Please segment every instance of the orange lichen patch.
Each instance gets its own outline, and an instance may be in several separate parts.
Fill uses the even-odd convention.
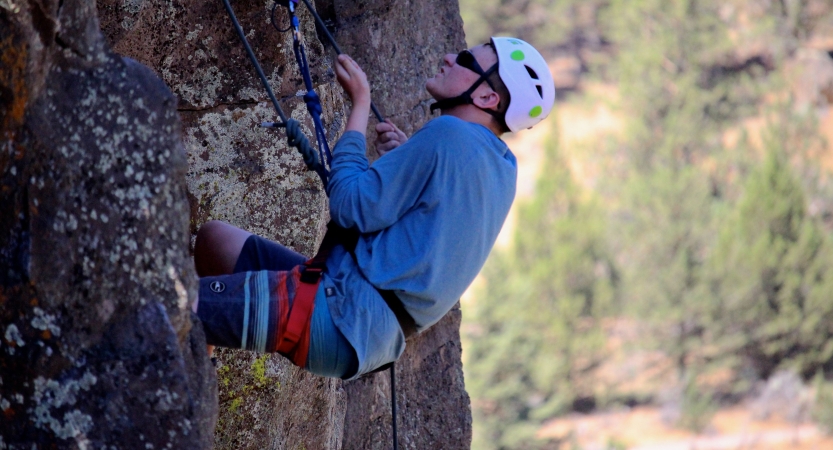
[[[52,335],[50,331],[48,330],[44,330],[41,334],[42,339],[46,340],[51,339]]]
[[[28,53],[27,46],[17,44],[11,35],[0,42],[0,80],[6,80],[7,87],[11,92],[11,98],[6,106],[5,114],[0,125],[0,130],[6,133],[22,125],[26,106],[28,102],[28,88],[26,84],[26,65]]]

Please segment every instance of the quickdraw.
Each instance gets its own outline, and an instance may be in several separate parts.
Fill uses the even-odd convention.
[[[295,14],[298,0],[277,0],[271,12],[271,21],[274,28],[280,32],[293,31],[293,51],[304,80],[306,92],[303,97],[308,111],[313,120],[318,146],[318,154],[313,150],[308,139],[302,132],[298,121],[287,117],[282,110],[255,55],[250,46],[228,0],[223,0],[224,5],[234,25],[236,31],[281,121],[277,122],[263,122],[260,126],[271,128],[286,128],[288,144],[298,149],[308,169],[317,172],[326,192],[329,179],[329,168],[332,158],[321,117],[322,109],[319,97],[315,91],[312,82],[300,27],[300,22]],[[392,427],[393,449],[398,449],[396,390],[395,385],[395,366],[392,362],[389,369],[391,389]],[[308,0],[302,0],[313,16],[319,29],[325,36],[338,55],[343,54],[335,40],[318,14]],[[287,7],[290,13],[290,26],[282,31],[275,22],[275,11],[279,5]],[[383,117],[376,106],[371,102],[372,111],[379,122],[384,122]]]
[[[238,21],[228,0],[223,0],[224,6],[234,25],[236,33],[244,46],[248,56],[258,75],[281,122],[263,122],[260,126],[270,128],[286,128],[288,144],[297,148],[309,170],[314,170],[319,176],[326,192],[329,179],[328,167],[332,158],[321,117],[322,109],[319,97],[315,91],[312,82],[300,27],[300,22],[295,14],[298,0],[281,0],[273,6],[271,17],[272,25],[280,32],[293,31],[293,50],[305,83],[306,92],[303,97],[308,111],[313,120],[318,146],[318,155],[312,148],[307,138],[301,130],[300,125],[295,119],[288,118],[282,110],[249,43]],[[338,55],[343,53],[324,23],[308,0],[302,0],[313,16],[318,27],[324,34]],[[290,26],[281,30],[274,21],[275,11],[279,5],[287,7],[290,13]],[[371,102],[371,108],[379,123],[384,120],[376,105]]]

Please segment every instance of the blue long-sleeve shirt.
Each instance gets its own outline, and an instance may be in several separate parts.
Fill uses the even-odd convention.
[[[375,288],[394,291],[421,331],[440,320],[454,305],[479,272],[494,243],[514,198],[516,179],[516,160],[505,144],[485,127],[450,116],[443,116],[429,122],[402,145],[370,165],[365,155],[365,137],[359,132],[346,132],[334,147],[329,190],[331,218],[344,228],[357,228],[361,233],[354,257],[339,248],[328,259],[323,288],[331,287],[333,295],[327,298],[334,323],[355,349],[359,360],[359,375],[398,358],[404,350],[404,339],[395,317]]]

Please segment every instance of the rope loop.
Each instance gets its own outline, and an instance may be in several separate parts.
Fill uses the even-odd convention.
[[[304,162],[309,170],[317,170],[320,165],[316,152],[312,147],[306,135],[302,132],[300,124],[297,120],[290,118],[285,122],[288,144],[291,146],[296,147],[301,154]]]

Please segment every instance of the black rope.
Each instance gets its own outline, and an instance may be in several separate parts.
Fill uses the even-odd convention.
[[[394,450],[398,450],[397,423],[397,412],[396,399],[395,376],[395,363],[391,363],[390,370],[391,395],[392,415],[392,424],[393,442],[393,446]]]
[[[282,122],[284,123],[288,120],[281,108],[255,55],[245,36],[245,34],[230,5],[229,0],[223,0],[226,9],[232,21],[239,38],[243,44],[250,60],[255,68],[258,75],[272,103]]]
[[[323,32],[328,41],[335,51],[337,55],[341,55],[343,53],[332,35],[326,25],[310,3],[310,0],[303,0],[307,8],[313,16],[319,29]],[[384,118],[374,103],[371,100],[371,109],[376,118],[380,122],[384,122]]]
[[[277,8],[277,7],[281,5],[276,1],[271,11],[270,20],[274,28],[280,33],[286,32],[292,29],[292,25],[291,24],[285,29],[281,29],[277,24],[275,20],[275,12]]]

